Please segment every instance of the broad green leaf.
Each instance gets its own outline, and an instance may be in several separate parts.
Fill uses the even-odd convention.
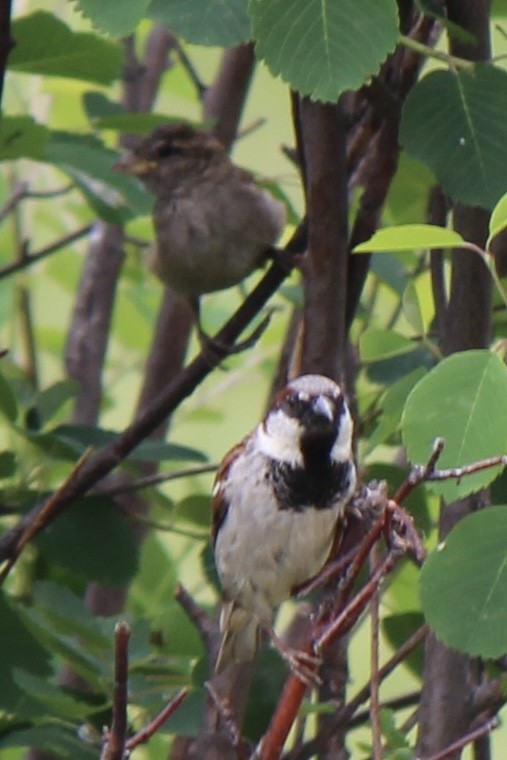
[[[425,373],[424,368],[420,367],[409,373],[393,384],[388,387],[381,400],[380,404],[382,411],[378,425],[369,437],[366,443],[368,452],[372,451],[376,446],[385,441],[394,433],[399,430],[403,407],[407,397],[414,386],[421,378]]]
[[[424,623],[424,619],[421,611],[413,611],[398,614],[388,615],[382,619],[382,628],[384,633],[392,648],[397,651],[407,639],[415,633]],[[410,653],[404,661],[404,663],[418,678],[422,677],[424,661],[424,645],[422,642],[417,648]]]
[[[403,294],[402,302],[403,308],[403,312],[408,322],[417,335],[422,335],[425,333],[425,329],[423,316],[417,290],[412,279],[408,284]]]
[[[251,37],[250,24],[247,12],[248,0],[180,0],[151,0],[146,15],[154,21],[165,24],[172,32],[193,43],[212,46],[231,47],[249,41]]]
[[[454,200],[470,205],[493,208],[506,189],[507,155],[501,148],[507,141],[507,123],[504,116],[507,110],[507,73],[501,69],[490,65],[480,65],[456,72],[439,70],[431,73],[419,82],[408,96],[403,111],[400,129],[400,141],[410,155],[426,164],[435,174],[445,192]]]
[[[360,337],[359,344],[361,360],[366,363],[401,355],[414,350],[417,346],[414,342],[393,330],[369,329],[363,332]]]
[[[200,450],[174,443],[168,443],[151,440],[143,440],[129,456],[130,459],[145,461],[181,460],[202,462],[208,460]],[[53,430],[53,434],[66,444],[75,445],[75,452],[82,453],[87,447],[94,447],[101,448],[113,442],[120,433],[96,427],[95,426],[77,425],[61,425]]]
[[[130,0],[123,2],[116,0],[109,0],[105,2],[101,0],[75,0],[75,6],[84,16],[90,19],[95,28],[114,37],[123,37],[134,31],[145,12],[150,0]]]
[[[403,439],[411,462],[420,464],[428,460],[434,440],[438,437],[444,438],[445,447],[437,466],[441,469],[464,466],[491,456],[507,454],[507,369],[497,355],[485,350],[457,352],[443,360],[416,385],[408,397],[403,413],[401,426]],[[455,480],[427,483],[430,488],[449,502],[475,492],[489,484],[501,470],[496,466],[465,477],[459,483]]]
[[[0,478],[6,478],[10,477],[16,473],[17,465],[16,456],[14,452],[10,451],[2,451],[0,454]]]
[[[14,604],[4,593],[0,591],[0,647],[4,655],[0,659],[0,681],[2,685],[0,692],[0,711],[4,710],[8,712],[18,710],[23,707],[19,703],[22,693],[13,678],[13,668],[19,667],[41,676],[47,676],[51,671],[48,661],[50,656],[43,648],[24,623]]]
[[[185,498],[179,502],[176,508],[178,517],[189,522],[209,528],[211,516],[211,503],[209,495],[193,495]]]
[[[138,134],[147,134],[157,127],[163,125],[168,124],[171,120],[166,115],[153,113],[122,113],[93,119],[93,126],[98,129],[109,129]]]
[[[380,229],[367,241],[358,245],[354,248],[353,253],[377,253],[409,250],[422,248],[428,249],[457,247],[464,242],[462,237],[455,231],[435,225],[423,224],[408,224]]]
[[[15,422],[18,414],[18,409],[15,396],[11,386],[2,374],[0,372],[0,412],[11,422]]]
[[[12,160],[20,158],[38,159],[43,160],[45,147],[50,133],[45,126],[36,123],[31,116],[2,116],[0,123],[0,161],[7,160]]]
[[[125,110],[121,104],[107,97],[103,92],[92,90],[84,93],[82,97],[83,107],[89,119],[93,120],[111,116],[117,116],[125,114]]]
[[[39,677],[19,668],[13,668],[13,678],[19,689],[23,691],[30,700],[40,704],[51,715],[58,715],[58,719],[79,720],[81,723],[85,716],[98,711],[99,707],[93,707],[85,702],[76,700],[46,679]]]
[[[95,137],[62,132],[53,132],[46,148],[44,159],[53,163],[72,177],[87,196],[94,195],[107,207],[123,216],[128,209],[131,214],[149,214],[154,200],[141,186],[138,182],[113,170],[112,166],[119,156],[116,152],[104,146],[102,142]]]
[[[41,534],[36,541],[39,550],[47,561],[85,577],[89,581],[93,581],[104,584],[119,584],[128,582],[137,570],[137,545],[132,529],[123,516],[108,499],[97,497],[87,497],[73,504],[72,509],[67,511]]]
[[[505,193],[494,208],[489,221],[489,236],[486,244],[486,248],[489,249],[492,239],[498,234],[507,227],[507,193]]]
[[[507,505],[484,508],[467,516],[457,524],[440,547],[427,558],[421,573],[421,599],[425,617],[439,639],[449,646],[474,656],[494,658],[504,655],[507,650]]]
[[[9,69],[34,74],[49,75],[90,81],[102,84],[110,84],[121,75],[123,57],[121,47],[113,42],[89,33],[71,31],[67,25],[52,14],[38,10],[33,14],[15,19],[12,24],[12,35],[17,43],[9,55],[8,62]]]
[[[40,749],[53,756],[67,760],[97,760],[97,746],[81,738],[74,725],[69,726],[63,725],[50,724],[10,731],[0,737],[0,749],[5,749],[9,747],[27,747]],[[15,757],[20,757],[17,753]]]
[[[294,0],[289,4],[284,0],[250,0],[249,9],[251,15],[257,55],[263,58],[274,75],[279,75],[296,90],[317,100],[334,102],[343,91],[357,89],[371,76],[377,73],[386,56],[394,49],[398,36],[397,4],[390,0]]]
[[[75,381],[70,379],[57,382],[37,395],[35,404],[40,420],[40,426],[42,426],[52,418],[61,408],[66,402],[74,398],[80,385]]]
[[[34,606],[50,623],[51,628],[57,633],[67,636],[79,636],[80,642],[88,651],[97,653],[111,648],[114,623],[111,619],[106,620],[92,613],[85,605],[84,601],[64,586],[48,581],[36,583],[33,595]]]

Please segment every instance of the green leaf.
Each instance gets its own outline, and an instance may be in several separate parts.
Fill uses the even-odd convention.
[[[459,246],[464,242],[462,237],[455,231],[435,225],[423,224],[408,224],[380,229],[367,241],[358,245],[354,248],[353,253],[381,253],[397,251],[404,251],[422,248],[426,249],[445,248],[451,248]]]
[[[16,473],[17,465],[16,456],[14,452],[10,451],[2,451],[0,454],[0,478],[6,478],[10,477]]]
[[[207,461],[207,457],[200,451],[193,448],[178,444],[161,442],[153,440],[143,440],[129,456],[130,460],[147,461],[162,461],[166,460],[181,461],[193,461],[202,462]],[[119,433],[92,426],[80,425],[60,425],[53,430],[53,435],[63,443],[72,445],[77,453],[82,453],[89,447],[101,448],[111,443],[118,437]]]
[[[17,611],[15,605],[4,593],[0,591],[0,649],[4,654],[0,659],[0,681],[2,685],[0,692],[0,710],[5,710],[6,712],[17,711],[22,707],[19,703],[22,693],[13,678],[13,668],[19,667],[41,676],[47,676],[51,671],[48,661],[49,655],[41,646],[37,640],[27,628]]]
[[[71,31],[68,26],[53,15],[42,11],[37,11],[30,15],[15,19],[12,24],[12,35],[17,43],[9,55],[8,66],[13,70],[35,74],[48,75],[85,80],[101,84],[110,84],[121,75],[123,57],[121,47],[117,44],[89,33]]]
[[[74,725],[69,726],[52,724],[11,731],[0,738],[0,749],[10,747],[27,747],[40,749],[51,755],[67,760],[97,760],[97,747],[93,744],[80,737]]]
[[[74,398],[79,387],[79,382],[70,379],[56,382],[51,386],[40,393],[36,399],[35,404],[40,420],[40,426],[42,426],[52,418],[53,418],[65,403]]]
[[[486,249],[489,249],[492,239],[507,227],[507,193],[505,193],[494,208],[489,221],[489,236],[486,245]]]
[[[129,0],[125,2],[114,0],[105,1],[101,0],[76,0],[75,4],[77,9],[86,17],[90,19],[94,26],[101,31],[116,37],[123,37],[134,31],[149,5],[150,0]]]
[[[15,422],[18,412],[16,399],[11,386],[2,374],[0,372],[0,412],[11,422]]]
[[[64,586],[48,581],[35,583],[34,594],[34,604],[37,610],[49,623],[54,632],[71,637],[79,635],[80,643],[90,652],[98,653],[111,647],[114,622],[109,619],[106,626],[104,625],[106,621],[92,613],[85,605],[84,601]]]
[[[83,106],[88,118],[93,121],[93,120],[111,116],[117,116],[125,113],[124,109],[121,104],[107,97],[104,93],[94,90],[85,92],[82,98]]]
[[[417,290],[413,281],[411,280],[404,291],[402,300],[403,312],[408,322],[417,335],[424,335],[425,331],[424,320]]]
[[[505,178],[507,174],[507,153],[499,148],[507,143],[507,125],[504,115],[507,110],[507,72],[488,64],[480,64],[472,68],[455,72],[439,70],[431,73],[419,82],[408,96],[403,111],[400,129],[400,141],[410,155],[426,164],[434,173],[448,195],[454,200],[470,205],[492,208],[505,191]]]
[[[427,620],[439,639],[449,646],[474,656],[493,658],[504,655],[507,650],[507,504],[483,509],[467,516],[457,524],[440,547],[427,558],[421,573],[421,597],[423,610]]]
[[[43,159],[45,148],[50,132],[43,126],[36,123],[31,116],[2,116],[0,123],[0,160],[12,160],[20,158]]]
[[[210,46],[231,47],[251,40],[250,23],[247,12],[247,0],[173,0],[169,3],[165,0],[152,0],[148,8],[146,15],[154,21],[164,24],[170,28],[172,32],[193,43]]]
[[[359,88],[369,77],[378,72],[381,64],[396,45],[398,34],[397,5],[391,0],[295,0],[289,4],[284,0],[251,0],[249,4],[257,55],[263,59],[275,76],[279,75],[296,90],[317,100],[334,102],[342,92]]]
[[[385,441],[394,433],[399,430],[402,412],[406,399],[416,383],[425,375],[425,368],[418,367],[388,387],[381,399],[380,404],[382,411],[378,425],[368,439],[367,444],[367,452],[372,451],[376,446]]]
[[[36,543],[40,551],[47,561],[84,576],[87,580],[105,584],[119,584],[128,582],[136,573],[138,551],[132,528],[109,500],[99,497],[87,497],[74,503],[71,510],[67,511],[38,537]]]
[[[165,114],[149,113],[121,113],[93,119],[93,126],[97,129],[110,129],[122,132],[126,132],[138,134],[148,134],[154,129],[159,126],[168,124],[172,121],[181,121],[181,119],[175,120],[169,119]]]
[[[425,376],[414,388],[407,399],[402,418],[402,435],[410,460],[415,463],[423,463],[428,460],[434,440],[438,437],[444,437],[445,447],[438,464],[439,468],[460,467],[488,457],[507,453],[507,369],[497,355],[485,350],[477,350],[453,354],[442,361]],[[427,486],[450,502],[474,492],[484,487],[497,477],[501,468],[495,467],[464,477],[459,483],[455,480],[428,483]]]
[[[414,350],[417,346],[414,342],[393,330],[371,329],[367,329],[361,334],[359,343],[361,360],[366,363],[401,355]]]
[[[118,157],[118,153],[104,146],[100,140],[92,136],[56,131],[52,133],[45,152],[45,160],[54,164],[70,175],[88,197],[95,196],[102,206],[108,208],[119,217],[149,214],[154,200],[136,181],[111,169]]]
[[[18,688],[24,692],[29,699],[39,703],[49,714],[58,715],[59,719],[77,720],[81,722],[86,715],[96,712],[100,708],[91,706],[85,702],[76,700],[46,679],[34,675],[18,668],[13,668],[13,678]]]
[[[211,503],[209,495],[193,495],[185,498],[179,502],[176,508],[178,517],[184,520],[200,526],[209,527],[211,516]]]
[[[423,625],[424,621],[422,613],[418,611],[413,611],[405,613],[390,615],[383,618],[382,623],[382,628],[386,637],[394,651],[398,651],[404,642],[418,630]],[[417,648],[410,653],[404,661],[404,663],[417,678],[422,679],[424,660],[424,647],[422,641]]]

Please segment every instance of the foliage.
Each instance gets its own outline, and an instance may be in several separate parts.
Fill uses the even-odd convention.
[[[395,0],[312,1],[258,0],[109,0],[76,0],[60,10],[42,11],[29,1],[14,19],[0,130],[0,186],[5,204],[0,211],[0,337],[8,353],[0,363],[0,527],[4,533],[63,484],[84,456],[107,450],[131,421],[163,289],[145,267],[145,245],[152,237],[150,216],[153,200],[138,182],[113,172],[122,133],[141,134],[170,119],[204,123],[193,64],[204,73],[216,66],[219,53],[204,46],[230,48],[253,39],[258,57],[267,65],[257,75],[248,118],[269,117],[269,129],[245,136],[236,149],[259,175],[270,173],[269,184],[291,205],[292,221],[304,214],[297,169],[277,153],[276,141],[293,141],[284,99],[289,87],[313,101],[334,103],[340,94],[369,85],[395,50],[413,50],[401,35]],[[114,625],[121,616],[131,622],[129,725],[137,730],[184,685],[192,693],[145,751],[149,758],[163,757],[176,735],[194,736],[199,730],[207,668],[204,648],[193,623],[173,597],[182,580],[205,611],[212,611],[219,596],[208,541],[210,476],[199,474],[202,464],[216,461],[258,421],[276,368],[293,303],[303,301],[299,276],[293,274],[285,293],[277,294],[270,327],[250,354],[232,357],[172,416],[169,442],[146,439],[118,462],[114,478],[100,483],[48,526],[21,554],[0,595],[0,751],[7,760],[17,760],[28,746],[79,760],[98,756],[102,727],[110,723],[113,687]],[[506,291],[494,259],[495,246],[507,226],[507,118],[506,72],[502,62],[475,64],[443,56],[423,72],[402,106],[399,139],[403,150],[382,210],[384,227],[354,247],[354,261],[374,253],[350,334],[358,359],[356,384],[358,456],[372,477],[385,477],[392,495],[404,477],[394,464],[403,450],[414,465],[426,463],[437,436],[446,441],[439,467],[454,468],[507,452]],[[420,576],[421,601],[403,584],[418,573],[406,563],[386,587],[383,629],[389,647],[396,651],[424,617],[441,640],[458,650],[490,659],[506,654],[505,550],[507,534],[505,481],[496,466],[459,479],[421,484],[406,504],[431,549],[437,542],[437,497],[460,500],[492,484],[492,507],[469,515],[429,557]],[[79,390],[63,363],[82,274],[82,259],[90,223],[126,226],[126,256],[117,282],[98,422],[88,425],[76,420],[72,409]],[[443,356],[427,251],[438,252],[446,277],[452,266],[450,248],[483,260],[495,282],[491,346]],[[128,45],[121,38],[133,32],[139,55],[155,23],[166,25],[176,36],[154,111],[128,110],[118,101]],[[426,207],[430,188],[438,181],[451,204],[464,203],[491,210],[488,239],[479,247],[442,222],[427,224]],[[243,732],[252,742],[261,737],[275,708],[286,675],[283,664],[269,651],[259,661]],[[127,587],[125,612],[108,617],[91,613],[84,599],[95,585]],[[204,307],[206,325],[219,326],[243,297],[237,292],[211,296]],[[403,757],[414,737],[402,735],[390,710],[382,713],[382,730],[393,757]],[[125,507],[123,487],[156,471],[175,480],[140,484],[133,495],[145,504],[139,513]],[[423,668],[419,651],[398,678],[400,690],[420,688]],[[61,667],[71,667],[87,690],[61,684]],[[359,754],[365,734],[350,732],[350,747]],[[354,682],[364,677],[360,657],[351,659]],[[351,187],[350,221],[360,201],[358,187]],[[83,237],[69,242],[68,234],[84,229]],[[447,24],[451,41],[460,28]],[[364,628],[356,634],[364,651]],[[54,254],[43,252],[57,240]]]

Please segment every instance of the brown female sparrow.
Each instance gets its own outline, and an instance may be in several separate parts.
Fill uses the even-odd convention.
[[[265,261],[285,224],[285,206],[255,183],[251,174],[233,164],[221,143],[211,135],[185,124],[169,124],[156,129],[114,165],[116,169],[139,177],[156,199],[153,214],[156,240],[150,264],[152,269],[164,283],[188,298],[198,319],[200,295],[224,289],[239,283]]]
[[[352,456],[352,420],[340,386],[321,375],[304,375],[290,382],[278,395],[263,422],[225,457],[218,471],[213,492],[213,518],[212,531],[216,565],[225,599],[220,621],[223,637],[216,665],[217,672],[231,662],[247,661],[253,658],[258,647],[260,630],[267,632],[276,648],[296,673],[301,673],[305,661],[314,663],[315,659],[290,649],[278,638],[273,629],[273,618],[278,607],[297,588],[315,576],[323,567],[335,542],[337,531],[356,484],[356,471]]]

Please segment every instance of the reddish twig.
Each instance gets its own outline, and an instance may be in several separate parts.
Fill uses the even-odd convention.
[[[111,729],[106,732],[105,739],[101,756],[101,760],[124,760],[126,752],[128,682],[128,644],[131,633],[129,625],[124,621],[117,624],[115,628],[115,664]]]
[[[382,731],[380,723],[380,696],[379,653],[380,615],[379,606],[380,600],[378,587],[376,588],[370,600],[371,635],[370,650],[371,669],[370,688],[370,714],[372,735],[373,757],[377,760],[382,760],[383,755],[382,742]],[[370,554],[370,569],[373,573],[378,564],[378,555],[377,546],[374,546]]]
[[[160,728],[176,711],[187,696],[190,691],[186,688],[182,688],[176,695],[150,722],[134,735],[127,740],[125,744],[125,748],[129,753],[139,745],[148,741]]]
[[[408,476],[402,484],[394,496],[394,500],[397,504],[401,505],[412,490],[420,483],[428,479],[429,475],[433,473],[437,462],[443,450],[445,444],[443,438],[437,438],[434,442],[430,458],[425,466],[414,466],[411,470]]]
[[[422,482],[430,482],[455,479],[459,482],[462,478],[492,467],[507,465],[507,455],[498,455],[481,460],[462,467],[445,469],[439,470],[435,469],[436,463],[442,452],[445,444],[443,438],[437,438],[434,443],[432,452],[427,464],[423,466],[419,465],[413,466],[409,474],[396,493],[394,497],[394,502],[401,505],[413,489]]]
[[[447,747],[428,758],[417,758],[417,760],[445,760],[462,751],[467,745],[472,743],[485,736],[498,726],[499,724],[498,718],[496,717],[491,718],[477,728],[465,734],[461,738],[447,746]]]

